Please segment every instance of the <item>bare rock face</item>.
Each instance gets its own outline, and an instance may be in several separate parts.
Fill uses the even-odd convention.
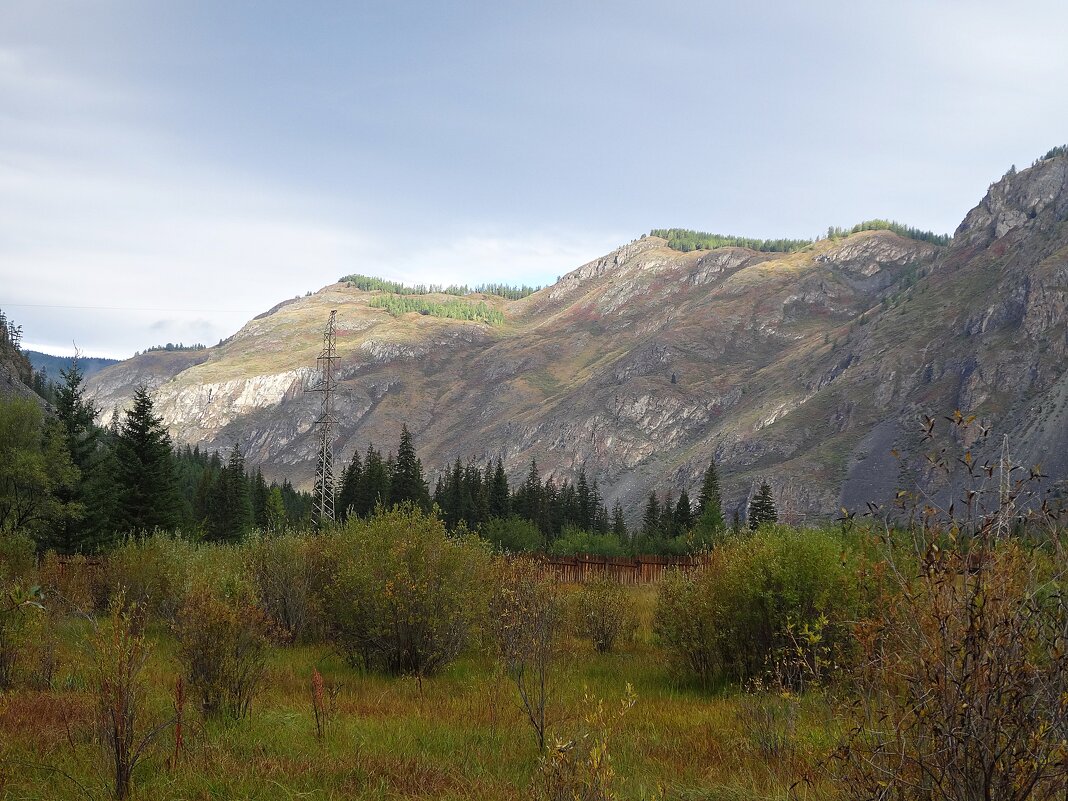
[[[965,219],[947,248],[870,230],[790,254],[759,253],[739,247],[679,254],[658,237],[644,237],[573,271],[553,286],[518,301],[485,298],[507,318],[499,327],[414,314],[396,318],[367,304],[372,294],[337,284],[274,308],[218,347],[194,354],[146,354],[104,370],[88,382],[106,419],[129,400],[138,382],[153,388],[159,411],[177,440],[223,451],[238,441],[267,477],[309,487],[314,473],[316,398],[302,389],[311,380],[328,311],[337,308],[340,367],[338,459],[347,460],[355,449],[395,446],[402,422],[408,425],[430,472],[455,460],[502,458],[512,479],[521,479],[534,457],[542,470],[562,480],[583,466],[611,502],[617,499],[635,516],[649,490],[686,489],[693,495],[710,458],[719,463],[728,509],[742,507],[761,480],[773,484],[784,519],[802,522],[835,515],[840,507],[890,497],[903,476],[922,482],[921,414],[948,415],[958,408],[976,414],[991,431],[1008,433],[1018,463],[1039,462],[1056,480],[1068,476],[1068,158],[1058,156],[1001,180]],[[982,459],[983,442],[967,442]]]

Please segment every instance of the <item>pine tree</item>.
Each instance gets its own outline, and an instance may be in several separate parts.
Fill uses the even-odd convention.
[[[747,514],[749,529],[754,530],[767,523],[773,523],[777,521],[777,515],[770,486],[765,481],[750,503]]]
[[[382,459],[381,453],[374,448],[373,444],[369,443],[364,462],[364,467],[357,495],[356,514],[361,517],[368,517],[379,504],[387,504],[389,496],[389,475],[385,464]],[[289,519],[293,519],[292,512]]]
[[[670,489],[666,491],[661,507],[661,514],[659,524],[660,535],[666,538],[673,538],[678,534],[675,524],[675,505],[672,491]]]
[[[523,485],[518,491],[513,506],[517,514],[521,517],[538,524],[541,517],[541,505],[542,486],[536,460],[532,458],[530,469]]]
[[[674,511],[674,523],[677,536],[684,534],[690,530],[693,524],[693,515],[690,500],[687,492],[684,488],[680,494],[679,498]]]
[[[697,518],[699,527],[704,531],[711,532],[722,530],[724,525],[718,475],[714,460],[710,462],[705,472],[698,500]]]
[[[146,386],[140,385],[135,392],[132,407],[127,410],[119,427],[116,450],[120,503],[118,516],[121,527],[126,531],[143,532],[155,529],[170,529],[178,524],[178,501],[170,436],[156,412]]]
[[[612,518],[612,532],[620,542],[626,542],[628,538],[628,532],[622,506],[617,500],[613,507]]]
[[[418,508],[429,509],[429,494],[423,474],[422,466],[416,454],[410,432],[403,424],[389,494],[390,504],[394,505],[409,502]]]
[[[506,518],[510,515],[510,497],[507,476],[504,469],[502,459],[498,457],[494,469],[489,491],[489,513],[491,517]]]
[[[98,488],[94,474],[105,454],[99,446],[100,432],[94,422],[98,411],[90,401],[84,397],[83,378],[76,355],[69,370],[60,371],[64,382],[54,387],[56,413],[65,435],[65,444],[72,464],[78,469],[79,478],[70,488],[61,492],[61,499],[78,510],[78,514],[66,517],[62,526],[57,529],[57,549],[65,553],[100,550],[107,538],[104,533],[111,523],[110,519],[94,519],[93,515],[104,511],[105,507],[91,500],[90,492]]]
[[[580,468],[575,490],[576,498],[576,523],[584,530],[589,531],[593,529],[593,517],[595,513],[595,508],[588,484],[584,467]]]
[[[337,500],[337,516],[339,521],[344,522],[350,514],[355,514],[354,511],[357,505],[359,488],[363,470],[358,448],[354,452],[349,464],[343,469]]]
[[[648,498],[643,516],[642,527],[642,534],[647,537],[654,537],[658,534],[660,529],[661,513],[660,502],[654,490]]]

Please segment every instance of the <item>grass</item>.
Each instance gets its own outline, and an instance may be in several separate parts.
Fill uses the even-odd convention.
[[[345,799],[527,799],[539,758],[533,735],[524,720],[512,685],[488,657],[477,649],[439,675],[425,679],[395,678],[352,670],[327,645],[308,645],[274,650],[265,686],[247,720],[203,723],[187,706],[186,751],[175,766],[167,763],[174,744],[169,730],[153,747],[134,775],[135,798]],[[597,655],[586,642],[566,641],[555,673],[550,735],[569,736],[584,713],[586,696],[614,705],[631,683],[639,700],[612,738],[612,756],[623,799],[652,798],[659,787],[668,799],[786,798],[799,769],[799,756],[812,754],[834,740],[836,729],[825,702],[815,695],[800,702],[796,752],[770,761],[760,751],[748,712],[758,699],[738,692],[709,692],[694,688],[674,674],[651,634],[654,591],[638,588],[641,627],[636,641],[617,654]],[[87,624],[67,621],[58,627],[61,659],[54,690],[38,691],[22,686],[0,697],[0,797],[15,799],[108,798],[106,764],[92,731],[92,699],[86,687],[85,655],[81,646]],[[177,678],[173,639],[164,627],[151,629],[152,655],[145,674],[149,690],[141,727],[170,714],[170,690]],[[341,685],[324,741],[317,741],[311,703],[311,673],[317,667],[328,686]]]

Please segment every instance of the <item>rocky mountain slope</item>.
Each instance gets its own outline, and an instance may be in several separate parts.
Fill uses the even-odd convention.
[[[945,248],[878,230],[818,242],[798,253],[776,254],[731,247],[680,254],[655,237],[644,237],[566,275],[554,285],[518,301],[480,297],[506,315],[500,327],[411,313],[398,318],[368,304],[376,294],[337,284],[281,305],[251,321],[232,338],[203,352],[151,352],[103,370],[88,382],[106,422],[143,381],[151,387],[176,440],[222,450],[239,441],[267,477],[309,486],[314,472],[316,397],[301,391],[312,375],[328,312],[337,308],[340,371],[338,459],[371,442],[391,448],[406,421],[431,472],[455,458],[484,460],[501,455],[511,477],[519,477],[535,456],[542,471],[568,477],[581,465],[596,476],[609,502],[618,497],[633,514],[650,488],[694,490],[711,456],[721,467],[728,505],[742,504],[759,480],[771,481],[787,519],[801,520],[834,514],[840,506],[889,497],[900,481],[922,479],[921,417],[968,410],[1009,439],[1014,458],[1024,464],[1040,463],[1055,480],[1068,476],[1068,359],[1066,335],[1068,268],[1068,157],[1058,156],[1004,177],[966,217]]]

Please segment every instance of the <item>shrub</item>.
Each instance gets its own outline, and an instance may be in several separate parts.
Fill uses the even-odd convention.
[[[483,523],[479,529],[480,536],[492,544],[498,551],[514,553],[521,553],[537,551],[543,546],[543,537],[537,526],[529,520],[515,516],[505,518],[493,518]]]
[[[607,710],[603,701],[594,702],[587,696],[584,700],[585,708],[580,729],[574,738],[569,740],[556,739],[552,747],[541,758],[536,776],[535,797],[547,801],[613,801],[620,797],[617,791],[617,781],[610,749],[611,739],[621,725],[623,719],[637,702],[632,687],[628,684],[619,709],[613,713]]]
[[[23,655],[28,643],[33,640],[39,613],[43,611],[40,592],[36,586],[27,590],[12,582],[0,581],[0,690],[10,688],[13,683],[16,665]]]
[[[167,534],[158,533],[142,538],[129,540],[113,551],[108,560],[105,585],[112,591],[120,591],[128,603],[137,604],[144,612],[158,619],[173,621],[187,587],[195,549],[192,544]]]
[[[24,584],[28,583],[33,571],[35,563],[34,542],[29,538],[24,536],[11,534],[0,534],[0,583],[7,581],[17,581]]]
[[[178,656],[188,686],[198,699],[201,712],[208,718],[225,711],[234,718],[241,718],[247,714],[264,674],[270,642],[268,620],[250,593],[238,588],[226,594],[197,582],[184,599],[175,621],[174,628],[178,644]]]
[[[582,584],[572,597],[572,619],[576,633],[581,637],[590,641],[599,653],[611,652],[618,641],[628,642],[632,639],[637,628],[637,616],[633,598],[619,582],[605,576],[597,578]]]
[[[1064,595],[1066,554],[1059,551],[1053,576],[1017,542],[996,542],[998,520],[992,516],[967,552],[953,542],[944,548],[932,544],[921,558],[894,565],[899,592],[868,625],[858,627],[864,655],[855,674],[860,703],[850,712],[853,726],[836,755],[847,797],[868,798],[885,795],[889,787],[897,799],[1005,799],[1009,801],[1061,797],[1068,788],[1068,724],[1068,603]]]
[[[248,568],[261,605],[285,642],[293,643],[299,640],[315,622],[318,616],[318,605],[316,593],[322,586],[325,569],[315,539],[289,534],[276,536],[266,536],[253,540],[248,547]]]
[[[40,583],[49,602],[50,611],[67,615],[72,614],[87,614],[94,609],[100,596],[106,591],[101,582],[100,569],[96,563],[91,562],[81,555],[65,556],[62,561],[54,551],[48,551],[43,558],[39,570]]]
[[[547,710],[551,689],[549,671],[555,656],[562,620],[562,607],[556,582],[532,558],[500,559],[495,566],[494,589],[490,602],[491,630],[501,664],[516,686],[522,706],[535,735],[540,750],[544,751],[547,731]]]
[[[351,664],[398,674],[426,675],[436,672],[461,653],[484,614],[489,553],[481,539],[463,533],[449,537],[441,520],[408,505],[381,512],[367,520],[351,519],[326,547],[335,572],[324,593],[324,613],[340,648]]]
[[[732,540],[711,552],[707,562],[689,574],[671,573],[660,586],[656,616],[656,632],[679,663],[702,682],[749,679],[778,672],[785,685],[795,687],[824,670],[831,656],[839,656],[847,641],[846,621],[852,619],[859,598],[852,565],[839,537],[822,531],[797,531],[783,527],[767,527],[750,538]]]
[[[141,674],[148,657],[148,649],[143,635],[144,613],[136,604],[128,605],[120,591],[112,601],[109,620],[97,628],[89,642],[92,655],[92,684],[97,703],[97,722],[101,742],[111,764],[114,797],[124,799],[130,795],[133,771],[149,744],[173,722],[169,719],[142,733],[138,734],[138,722],[144,702],[144,684]]]
[[[559,538],[552,542],[548,550],[551,555],[558,556],[566,556],[580,554],[588,554],[613,557],[624,556],[626,551],[618,538],[611,534],[598,534],[571,526],[565,526]]]

